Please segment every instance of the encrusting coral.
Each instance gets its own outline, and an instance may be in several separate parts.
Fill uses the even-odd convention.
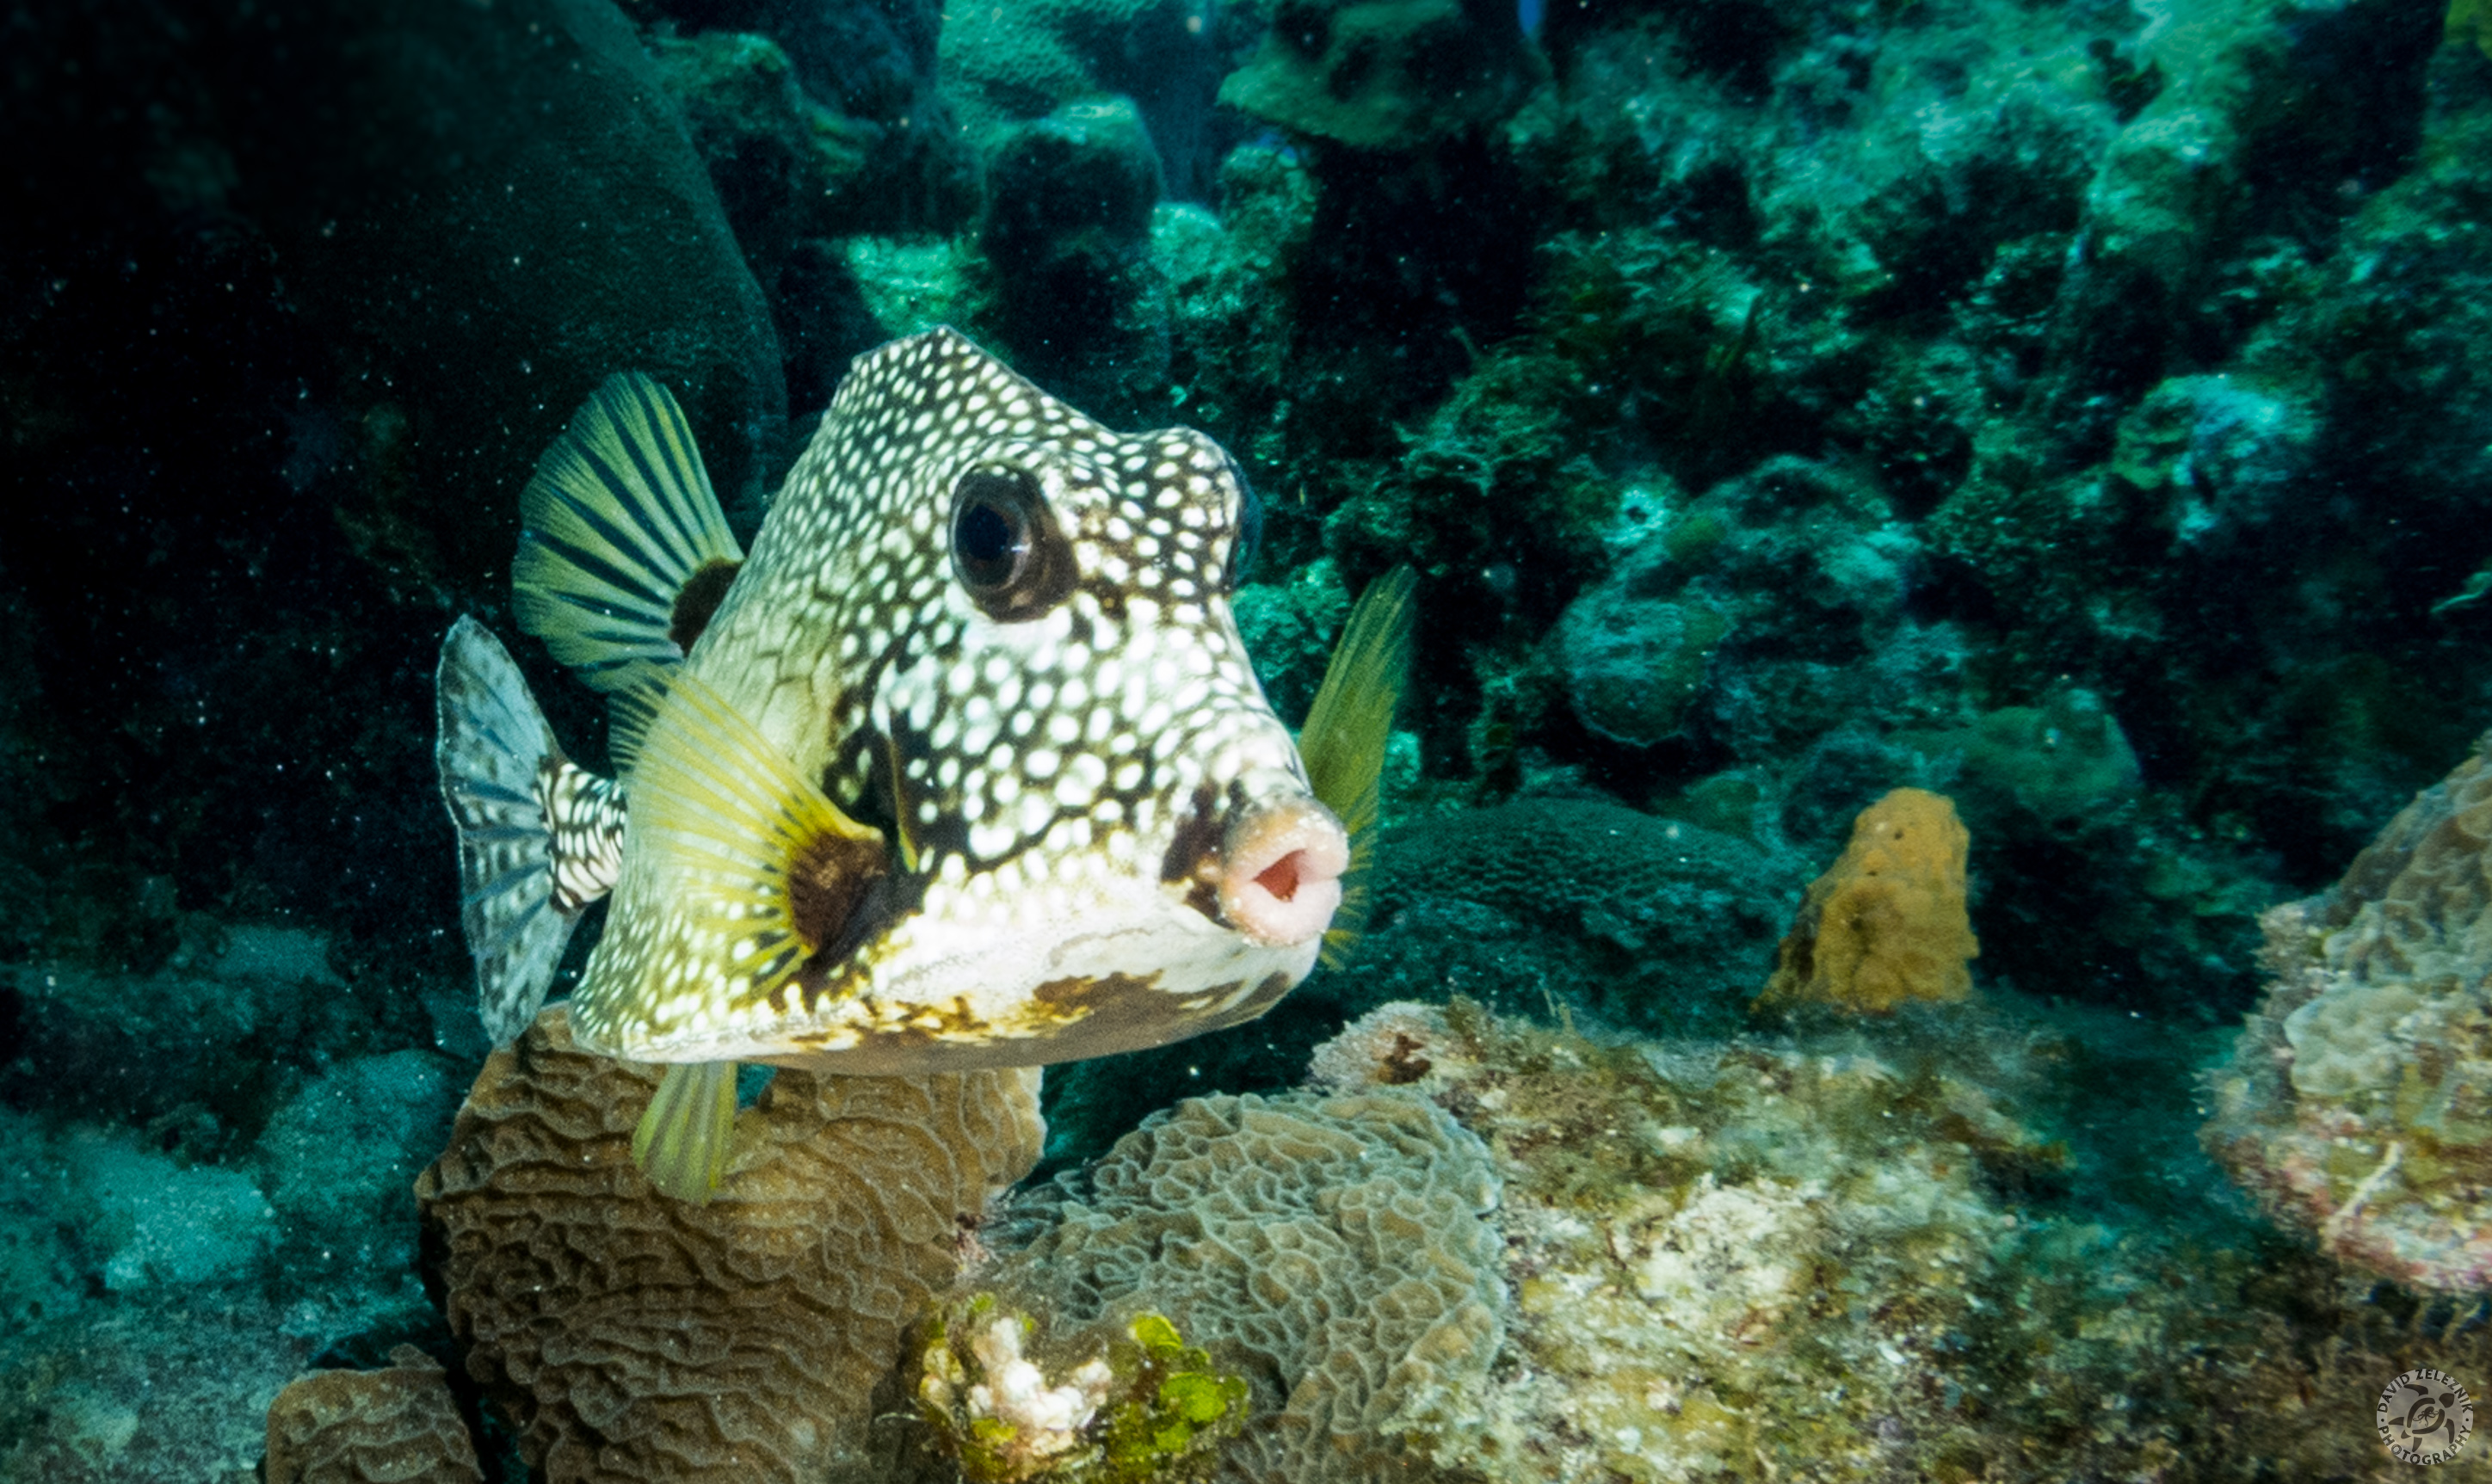
[[[1444,1477],[1521,1481],[1772,1476],[1794,1467],[1821,1478],[1873,1478],[1909,1456],[1880,1433],[1881,1417],[1920,1430],[1933,1410],[1920,1380],[1971,1310],[1967,1291],[2011,1225],[1976,1183],[1983,1162],[2045,1158],[2037,1143],[1971,1085],[1943,1079],[1922,1085],[1871,1056],[1815,1056],[1739,1046],[1667,1051],[1652,1042],[1608,1046],[1498,1020],[1466,1003],[1447,1009],[1403,1003],[1377,1010],[1318,1054],[1315,1072],[1343,1088],[1421,1096],[1452,1110],[1492,1149],[1505,1198],[1497,1215],[1500,1277],[1514,1294],[1506,1352],[1494,1371],[1470,1378],[1469,1427],[1433,1432],[1413,1447]]]
[[[2467,1292],[2492,1287],[2492,734],[2469,759],[2401,812],[2328,893],[2273,908],[2262,920],[2271,988],[2211,1083],[2218,1109],[2204,1130],[2205,1144],[2276,1217],[2315,1232],[2321,1247],[2343,1261],[2427,1289]]]
[[[1854,1012],[1888,1012],[1911,1000],[1960,1000],[1972,987],[1967,962],[1979,953],[1966,908],[1968,835],[1948,798],[1917,788],[1897,788],[1859,814],[1843,856],[1809,887],[1797,920],[1781,944],[1776,971],[1756,1002],[1761,1008],[1821,1002]]]
[[[1084,1336],[1093,1352],[1050,1385],[1044,1357],[1024,1354],[1036,1321],[981,1291],[948,1309],[933,1324],[918,1356],[913,1388],[921,1417],[932,1425],[936,1451],[956,1462],[964,1484],[1187,1484],[1209,1477],[1224,1443],[1236,1435],[1247,1413],[1250,1389],[1243,1377],[1220,1369],[1205,1350],[1190,1348],[1164,1315],[1139,1313],[1104,1345]]]
[[[1017,1069],[911,1078],[777,1075],[753,1108],[739,1113],[725,1188],[704,1207],[659,1197],[631,1161],[632,1133],[660,1072],[576,1052],[559,1005],[488,1062],[456,1123],[448,1150],[418,1181],[429,1244],[467,1371],[516,1427],[522,1455],[553,1484],[571,1481],[811,1480],[864,1460],[875,1386],[892,1373],[906,1330],[953,1282],[963,1238],[994,1195],[1031,1168],[1042,1143],[1034,1070]]]
[[[476,1453],[439,1364],[412,1346],[400,1346],[390,1354],[391,1366],[375,1371],[319,1371],[298,1378],[281,1392],[269,1409],[265,1484],[483,1484]]]
[[[1439,996],[1451,963],[1497,947],[1491,933],[1468,924],[1459,942],[1443,940],[1463,903],[1491,908],[1507,934],[1528,930],[1528,960],[1457,982],[1484,997],[1525,989],[1535,981],[1567,992],[1619,1025],[1648,1030],[1708,1024],[1727,1030],[1791,907],[1789,859],[1778,849],[1688,821],[1659,817],[1601,800],[1543,797],[1414,820],[1389,833],[1380,846],[1378,899],[1368,977],[1386,981],[1380,998]],[[1408,979],[1395,975],[1396,961],[1416,965]]]

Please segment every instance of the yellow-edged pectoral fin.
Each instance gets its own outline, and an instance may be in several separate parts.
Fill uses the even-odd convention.
[[[655,664],[634,668],[622,677],[624,683],[609,696],[608,713],[608,756],[617,778],[628,778],[633,770],[666,687],[663,672]]]
[[[633,1158],[660,1193],[692,1204],[705,1204],[722,1185],[731,1146],[736,1101],[736,1062],[669,1064],[648,1107],[635,1129]]]
[[[587,1048],[632,1059],[671,1060],[702,1044],[723,1044],[785,1013],[775,998],[813,956],[837,943],[871,885],[892,868],[882,833],[847,818],[752,725],[700,679],[680,668],[666,674],[627,782],[629,805],[622,867],[606,929],[573,1002],[574,1028]]]
[[[1298,742],[1314,794],[1342,820],[1352,846],[1343,884],[1343,900],[1324,937],[1323,963],[1335,966],[1344,960],[1362,929],[1371,899],[1367,876],[1372,866],[1380,813],[1380,775],[1394,718],[1409,678],[1416,579],[1408,566],[1396,568],[1371,583],[1359,599],[1335,648]]]

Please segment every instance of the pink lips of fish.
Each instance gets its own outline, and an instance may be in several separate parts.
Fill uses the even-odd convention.
[[[1350,846],[1345,830],[1331,811],[1309,797],[1271,802],[1238,816],[1227,831],[1216,887],[1221,917],[1251,941],[1268,947],[1295,946],[1321,936],[1343,898],[1342,877],[1349,866]]]

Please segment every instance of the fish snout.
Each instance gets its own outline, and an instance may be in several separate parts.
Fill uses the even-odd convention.
[[[1350,864],[1350,842],[1342,823],[1328,808],[1304,792],[1292,792],[1255,803],[1232,816],[1222,843],[1215,880],[1220,917],[1249,940],[1264,946],[1294,946],[1314,940],[1325,932],[1343,898],[1342,878]]]

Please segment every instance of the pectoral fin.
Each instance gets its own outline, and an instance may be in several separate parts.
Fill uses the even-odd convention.
[[[1416,580],[1409,567],[1398,567],[1368,585],[1355,606],[1333,653],[1299,739],[1300,754],[1316,796],[1339,817],[1351,842],[1350,864],[1343,877],[1343,897],[1324,938],[1323,963],[1335,966],[1343,961],[1362,931],[1371,900],[1367,877],[1372,868],[1379,821],[1381,768],[1395,714],[1408,681]]]

